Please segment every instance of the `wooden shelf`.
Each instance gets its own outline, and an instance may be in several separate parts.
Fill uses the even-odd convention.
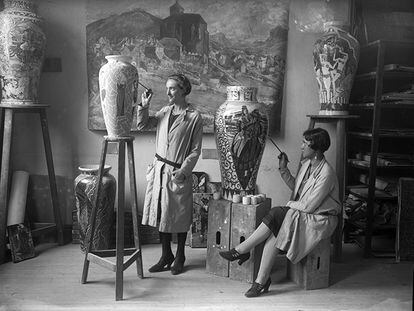
[[[349,186],[347,187],[347,191],[351,194],[361,199],[366,200],[368,199],[368,186],[362,185],[360,186]],[[375,192],[375,199],[382,200],[394,200],[398,198],[382,190],[376,189]]]
[[[348,163],[352,166],[358,168],[368,170],[370,169],[370,162],[362,160],[354,159],[348,159]],[[377,169],[397,169],[412,170],[414,169],[414,165],[380,165],[382,166],[376,165]]]
[[[402,100],[401,101],[389,102],[381,102],[381,108],[392,109],[414,109],[414,101],[410,101]],[[373,102],[369,102],[367,103],[360,103],[350,104],[349,107],[350,110],[367,109],[373,109],[375,104]]]
[[[389,133],[383,132],[379,132],[378,137],[388,138],[414,138],[414,130],[413,132],[409,132],[402,130],[400,131],[393,131]],[[362,138],[370,139],[373,137],[372,133],[367,132],[363,131],[349,131],[348,134]]]

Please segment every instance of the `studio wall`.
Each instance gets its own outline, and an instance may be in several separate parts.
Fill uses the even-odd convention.
[[[62,66],[61,72],[43,72],[41,80],[41,100],[51,105],[48,111],[49,126],[56,174],[63,177],[67,182],[62,183],[63,187],[59,193],[65,224],[71,224],[71,211],[74,207],[73,188],[73,181],[78,173],[77,167],[81,164],[89,164],[98,163],[100,154],[103,131],[89,131],[88,126],[88,99],[85,1],[79,0],[66,1],[52,0],[38,0],[40,14],[45,20],[45,31],[48,39],[46,57],[60,58]],[[319,109],[317,90],[317,83],[314,76],[312,55],[313,43],[319,34],[301,33],[290,19],[289,26],[284,95],[282,106],[280,132],[272,138],[288,155],[290,160],[289,167],[295,173],[300,156],[300,146],[303,132],[308,126],[307,114],[316,114]],[[40,125],[38,120],[29,115],[16,115],[12,157],[12,170],[26,170],[33,175],[47,175]],[[272,205],[283,205],[289,198],[290,192],[279,176],[278,167],[277,150],[268,141],[263,157],[258,176],[258,190],[272,198]],[[141,208],[146,184],[144,173],[148,164],[152,161],[155,150],[155,132],[134,133],[135,139],[134,143],[138,189],[138,203]],[[218,159],[200,159],[195,170],[207,172],[212,181],[220,181],[220,176]],[[331,133],[332,147],[327,153],[327,158],[335,167],[335,132],[333,126],[323,125]],[[214,134],[205,134],[203,140],[203,149],[216,149]],[[112,174],[117,177],[116,156],[109,155],[106,162],[113,166]],[[50,213],[43,212],[39,221],[52,220]],[[298,1],[292,0],[290,6],[291,15],[295,10]]]

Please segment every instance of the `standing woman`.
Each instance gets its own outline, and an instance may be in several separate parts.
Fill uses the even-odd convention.
[[[292,176],[287,166],[288,160],[286,153],[281,153],[279,157],[279,170],[282,178],[292,191],[291,200],[284,206],[273,207],[268,214],[264,217],[262,222],[249,238],[229,251],[225,251],[218,253],[224,258],[230,261],[239,260],[239,265],[250,258],[250,250],[264,241],[264,247],[258,275],[251,288],[244,295],[248,297],[257,297],[263,292],[267,292],[271,282],[270,274],[276,255],[283,251],[291,262],[296,263],[306,256],[321,240],[330,237],[334,231],[337,224],[337,216],[341,210],[336,173],[324,157],[324,152],[330,147],[330,138],[326,130],[319,128],[304,131],[301,148],[303,161],[296,178]]]
[[[148,109],[152,95],[147,92],[141,95],[142,101],[137,110],[137,125],[139,130],[156,125],[156,152],[154,160],[148,168],[146,176],[148,184],[146,191],[143,213],[142,224],[158,227],[162,250],[161,259],[148,270],[151,272],[158,272],[170,269],[173,275],[180,274],[183,270],[185,259],[184,251],[187,232],[192,222],[192,171],[195,166],[200,154],[202,145],[202,128],[203,124],[201,114],[186,102],[186,97],[191,91],[191,85],[187,77],[181,74],[173,74],[167,78],[166,87],[169,103],[159,111],[153,117],[149,117]],[[177,233],[178,244],[175,259],[171,248],[172,233]]]

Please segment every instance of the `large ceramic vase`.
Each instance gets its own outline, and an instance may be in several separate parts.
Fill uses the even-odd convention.
[[[4,0],[5,8],[0,14],[0,65],[1,87],[2,91],[0,103],[10,105],[35,104],[39,102],[39,85],[41,70],[43,65],[46,37],[41,28],[42,20],[36,13],[36,6],[32,0]]]
[[[218,109],[215,116],[215,135],[219,156],[221,175],[223,198],[231,200],[234,194],[246,195],[251,194],[255,194],[257,175],[266,142],[268,127],[268,118],[265,106],[257,101],[256,96],[257,92],[257,88],[253,87],[237,86],[229,86],[227,89],[227,99]]]
[[[348,28],[343,22],[328,22],[324,24],[324,34],[315,42],[313,54],[314,60],[314,67],[318,84],[319,90],[320,109],[319,114],[324,115],[348,115],[348,110],[349,98],[358,64],[360,47],[358,41],[347,32]]]
[[[121,137],[128,136],[130,132],[133,118],[133,107],[136,103],[137,99],[138,79],[138,72],[135,66],[131,65],[131,57],[122,55],[111,55],[104,57],[109,61],[102,66],[99,72],[99,79],[100,97],[104,120],[109,137]]]
[[[97,211],[94,234],[92,241],[92,250],[109,249],[110,243],[111,228],[114,217],[114,206],[116,191],[116,180],[109,172],[111,166],[105,166],[102,180],[100,197],[97,201]],[[77,211],[77,215],[79,226],[80,246],[83,253],[87,247],[85,239],[89,234],[90,226],[89,219],[92,211],[93,197],[97,186],[99,165],[85,165],[79,167],[80,173],[76,178],[74,183],[75,189],[75,199]]]

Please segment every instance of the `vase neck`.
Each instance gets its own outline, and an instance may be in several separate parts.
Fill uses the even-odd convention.
[[[107,62],[118,61],[119,61],[127,63],[131,63],[132,59],[132,57],[124,55],[108,55],[104,57],[109,61]]]
[[[325,22],[323,26],[325,32],[329,32],[331,30],[340,30],[345,32],[349,32],[350,30],[350,26],[347,22],[341,21],[328,21],[330,22]]]
[[[78,169],[80,170],[82,174],[91,175],[98,175],[99,171],[99,166],[97,165],[80,165]],[[105,165],[103,173],[105,175],[108,173],[111,168],[111,166],[107,165]]]
[[[5,10],[6,9],[11,10],[28,11],[33,13],[37,13],[37,6],[33,0],[5,0],[4,3]]]
[[[256,87],[236,86],[228,86],[227,89],[227,100],[230,101],[236,101],[255,102],[256,100],[257,89]]]

